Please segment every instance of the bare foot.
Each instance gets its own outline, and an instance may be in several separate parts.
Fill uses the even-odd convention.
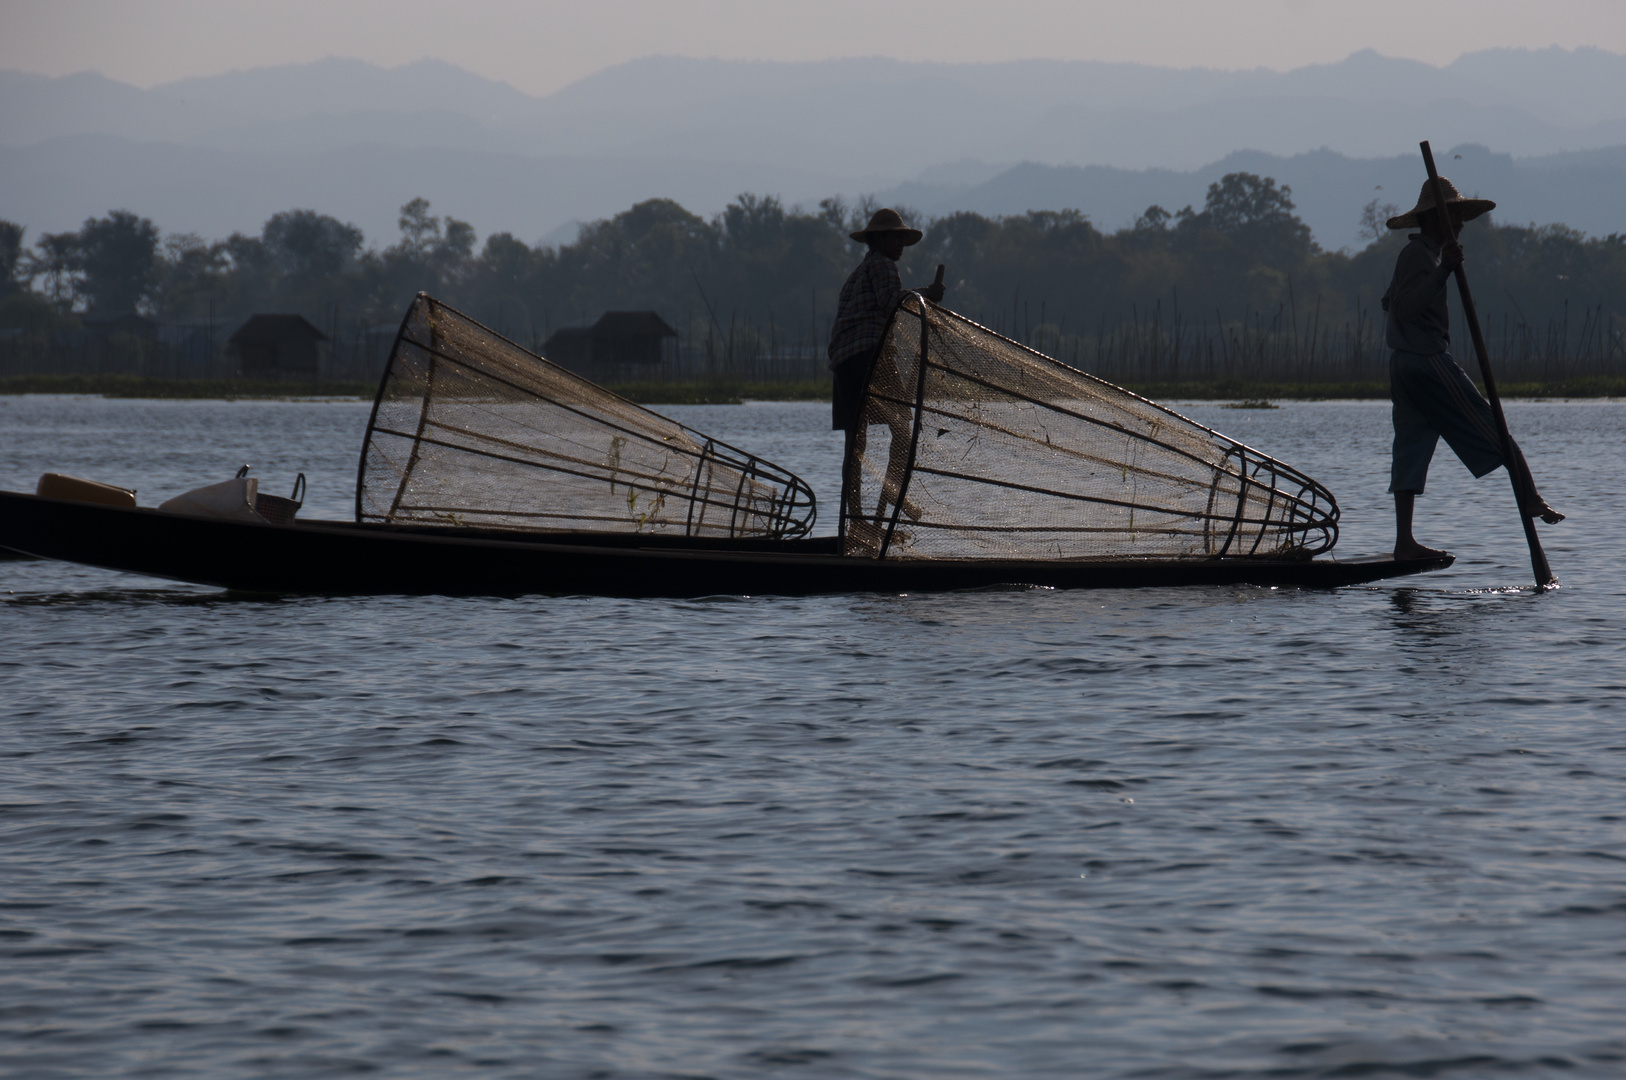
[[[1450,553],[1443,550],[1428,548],[1413,540],[1405,542],[1397,542],[1393,554],[1395,561],[1405,561],[1431,559],[1444,557]]]
[[[1526,511],[1526,517],[1540,517],[1542,521],[1548,524],[1556,524],[1566,519],[1565,515],[1542,501],[1540,507],[1532,511]]]

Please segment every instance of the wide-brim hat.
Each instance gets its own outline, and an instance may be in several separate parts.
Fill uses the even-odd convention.
[[[1488,199],[1464,197],[1446,177],[1440,176],[1439,180],[1446,197],[1446,205],[1461,206],[1461,219],[1465,222],[1476,218],[1493,209],[1496,204]],[[1405,213],[1387,220],[1387,228],[1391,230],[1419,227],[1418,213],[1436,209],[1432,181],[1425,181],[1416,206]]]
[[[886,233],[902,233],[904,245],[908,246],[918,243],[923,237],[923,231],[906,226],[898,212],[888,207],[875,211],[866,227],[862,230],[849,234],[852,239],[859,242],[867,242],[872,235]]]

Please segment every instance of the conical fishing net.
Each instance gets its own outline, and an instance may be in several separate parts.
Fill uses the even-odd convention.
[[[845,478],[842,505],[843,550],[850,555],[892,558],[1045,559],[1315,555],[1335,545],[1339,510],[1329,491],[1284,464],[1142,398],[1047,357],[909,293],[895,316],[872,371]]]
[[[582,531],[722,537],[791,538],[807,534],[815,517],[814,495],[803,481],[775,466],[649,411],[529,352],[427,295],[419,294],[405,318],[384,375],[361,457],[356,513],[359,522],[444,525],[527,531]]]

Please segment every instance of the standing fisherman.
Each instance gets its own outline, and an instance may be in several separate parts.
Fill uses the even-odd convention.
[[[1424,491],[1428,469],[1438,441],[1442,436],[1477,479],[1506,464],[1490,405],[1450,354],[1447,282],[1465,257],[1454,236],[1463,224],[1495,208],[1491,200],[1464,198],[1447,179],[1441,176],[1451,226],[1440,218],[1430,183],[1425,183],[1416,208],[1387,221],[1388,229],[1418,228],[1398,257],[1392,281],[1381,302],[1386,314],[1386,342],[1392,350],[1390,374],[1394,436],[1390,490],[1395,500],[1397,530],[1394,556],[1398,559],[1427,558],[1445,553],[1420,545],[1411,534],[1415,500]],[[1553,524],[1565,517],[1546,503],[1530,481],[1519,485],[1520,513]],[[1515,476],[1531,476],[1516,445],[1512,452],[1520,457]]]
[[[921,241],[923,232],[906,226],[896,210],[885,208],[875,211],[865,229],[849,234],[853,240],[868,244],[868,253],[842,286],[827,352],[834,378],[832,428],[847,432],[843,482],[851,511],[858,512],[859,470],[855,456],[864,452],[868,427],[859,416],[860,404],[873,367],[884,346],[888,323],[904,292],[896,264],[904,249]],[[894,459],[906,447],[910,436],[911,419],[895,408],[887,413]],[[933,303],[942,300],[945,289],[940,279],[916,290]],[[883,501],[889,487],[883,485]]]

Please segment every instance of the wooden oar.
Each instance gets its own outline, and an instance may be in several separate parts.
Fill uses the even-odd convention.
[[[1533,517],[1526,514],[1521,497],[1521,481],[1527,491],[1534,493],[1536,489],[1525,462],[1517,451],[1507,425],[1488,357],[1488,352],[1463,266],[1459,264],[1454,271],[1466,322],[1469,329],[1486,392],[1492,411],[1505,467],[1511,481],[1529,549],[1532,567],[1538,585],[1545,587],[1557,584],[1539,540]],[[1423,140],[1420,145],[1435,201],[1435,211],[1446,233],[1454,238],[1458,234],[1452,222],[1428,140]]]

